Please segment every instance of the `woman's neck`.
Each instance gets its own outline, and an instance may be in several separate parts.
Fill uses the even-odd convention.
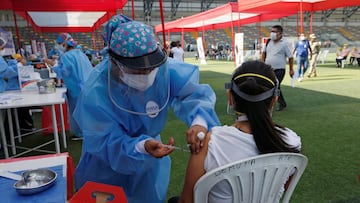
[[[238,116],[234,124],[232,125],[236,128],[241,131],[246,133],[251,134],[252,131],[251,130],[250,125],[248,121],[248,119],[246,115],[240,115],[242,116]]]

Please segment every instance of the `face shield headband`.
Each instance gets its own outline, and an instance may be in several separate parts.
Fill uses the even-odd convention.
[[[160,49],[159,45],[158,48],[154,51],[150,53],[141,56],[135,57],[124,57],[117,54],[109,48],[109,52],[108,50],[109,55],[126,66],[127,67],[131,69],[152,69],[160,66],[164,63],[165,63],[167,59],[167,55],[163,49],[161,49]]]
[[[265,76],[259,74],[253,73],[244,73],[246,74],[242,74],[234,78],[234,79],[235,80],[230,83],[226,83],[225,86],[226,89],[230,89],[234,91],[235,93],[236,94],[243,99],[250,102],[257,102],[262,101],[272,96],[278,96],[280,92],[279,93],[278,85],[278,81],[276,78],[276,84],[269,78]],[[265,80],[269,82],[274,86],[273,88],[262,93],[257,95],[250,95],[243,92],[238,88],[234,81],[242,77],[257,77]]]
[[[167,92],[163,94],[167,94],[163,97],[166,97],[165,102],[156,111],[146,112],[142,112],[127,108],[129,107],[127,106],[122,106],[116,102],[116,100],[113,96],[111,89],[112,78],[111,73],[112,68],[118,68],[120,69],[122,67],[118,67],[117,63],[113,64],[112,60],[116,63],[116,59],[111,59],[111,57],[109,57],[108,64],[108,94],[111,102],[119,109],[128,113],[134,114],[137,115],[145,115],[150,116],[155,115],[162,111],[167,105],[170,99],[170,83],[168,83]],[[124,84],[124,86],[127,86],[126,94],[129,96],[134,95],[139,95],[144,96],[142,95],[147,93],[144,91],[137,90],[128,86],[127,84]],[[154,72],[155,66],[154,68],[147,70],[133,70],[136,71],[145,71]],[[165,89],[163,87],[161,88],[156,88],[156,89],[161,91]],[[117,82],[121,82],[118,80],[120,79],[115,77]]]

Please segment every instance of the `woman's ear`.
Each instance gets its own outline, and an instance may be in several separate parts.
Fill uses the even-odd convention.
[[[273,108],[275,105],[278,99],[278,96],[273,96],[269,109],[273,109]]]

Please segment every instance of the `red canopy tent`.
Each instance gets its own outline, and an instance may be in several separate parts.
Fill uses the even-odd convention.
[[[210,30],[222,29],[231,27],[232,33],[234,33],[234,25],[239,27],[242,25],[265,21],[284,17],[293,15],[298,11],[287,11],[285,10],[281,12],[264,12],[260,11],[252,12],[240,12],[239,9],[238,3],[234,2],[231,2],[213,9],[190,16],[166,23],[155,26],[155,32],[157,33],[162,32],[164,36],[164,42],[165,40],[165,33],[178,32],[182,32],[182,45],[184,45],[184,32],[199,31],[204,35],[204,31]],[[234,45],[234,35],[232,35],[232,40]]]
[[[0,10],[11,10],[22,17],[31,24],[35,31],[40,32],[92,32],[94,31],[105,22],[111,18],[117,11],[119,9],[123,8],[127,1],[128,0],[49,0],[45,1],[37,0],[2,0],[0,6]]]
[[[303,25],[303,12],[307,11],[310,12],[333,9],[338,8],[345,7],[360,6],[360,0],[238,0],[239,11],[244,12],[262,12],[265,14],[270,13],[274,13],[286,11],[293,12],[300,12],[301,32],[304,32]],[[310,30],[312,33],[312,24]],[[309,20],[312,22],[312,19]]]
[[[306,11],[312,12],[316,11],[332,9],[343,7],[359,6],[360,4],[359,0],[348,0],[344,1],[338,0],[238,0],[238,3],[232,2],[224,5],[204,12],[180,19],[166,23],[165,23],[164,28],[160,25],[155,26],[155,32],[185,32],[211,30],[226,28],[236,25],[238,26],[248,24],[280,18],[292,15]]]
[[[300,7],[302,6],[302,10],[311,12],[325,10],[338,8],[342,7],[346,7],[359,6],[360,2],[359,0],[344,0],[346,1],[338,0],[244,0],[238,0],[239,11],[244,12],[253,12],[260,11],[268,13],[269,12],[280,12],[285,10],[288,11],[296,11],[296,12],[300,11]]]
[[[257,22],[270,20],[284,17],[295,14],[297,11],[289,11],[285,10],[281,12],[274,13],[265,13],[261,11],[251,12],[240,12],[239,9],[238,3],[234,2],[231,2],[213,9],[190,16],[166,23],[163,30],[162,25],[155,25],[155,32],[184,32],[212,30],[221,29],[230,27],[234,26],[238,26]]]
[[[128,1],[126,0],[48,0],[44,1],[38,0],[1,0],[0,10],[12,10],[14,13],[14,20],[18,42],[17,43],[20,48],[20,39],[18,29],[16,14],[25,19],[32,27],[36,32],[94,32],[100,26],[107,21],[114,15],[116,14],[118,9],[122,9]],[[95,40],[94,42],[94,50],[95,48]]]

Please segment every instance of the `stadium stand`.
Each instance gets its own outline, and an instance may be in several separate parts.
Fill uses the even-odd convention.
[[[328,17],[324,17],[326,12],[313,12],[313,32],[320,36],[320,40],[327,46],[336,48],[337,46],[345,43],[358,46],[360,45],[360,31],[359,27],[360,23],[360,14],[359,9],[350,16],[345,14],[346,8],[337,8]],[[263,37],[269,36],[270,27],[275,24],[281,24],[286,30],[285,35],[288,37],[296,37],[299,29],[297,15],[266,22],[261,22],[261,24],[255,24],[245,25],[240,28],[234,27],[235,32],[239,31],[244,33],[244,49],[249,50],[254,49],[255,42],[260,40]],[[192,32],[184,33],[185,47],[189,44],[195,44],[197,36],[204,36],[206,44],[205,47],[213,45],[222,45],[227,46],[232,44],[231,27],[226,29],[205,31],[204,35],[200,32],[198,33]],[[56,37],[58,33],[36,33],[21,17],[17,17],[20,42],[23,45],[30,44],[31,38],[41,42],[45,42],[48,51],[53,44],[53,41]],[[189,16],[197,13],[201,11],[201,3],[188,0],[184,0],[180,1],[175,17],[171,11],[171,0],[167,0],[163,3],[165,15],[165,21],[173,20],[182,16]],[[84,47],[88,47],[97,50],[101,50],[104,46],[101,36],[102,26],[92,33],[70,33],[78,43]],[[158,4],[154,3],[152,8],[151,17],[145,18],[144,5],[143,1],[135,1],[135,20],[144,21],[149,24],[156,25],[160,23],[160,14]],[[15,29],[13,15],[12,11],[0,11],[0,30],[12,31],[16,48],[18,48],[16,31]],[[305,34],[310,34],[309,13],[305,13]],[[225,1],[217,0],[210,4],[208,10],[229,2]],[[132,16],[131,7],[131,3],[128,3],[122,11],[125,15]],[[181,33],[172,33],[171,38],[181,39]]]

